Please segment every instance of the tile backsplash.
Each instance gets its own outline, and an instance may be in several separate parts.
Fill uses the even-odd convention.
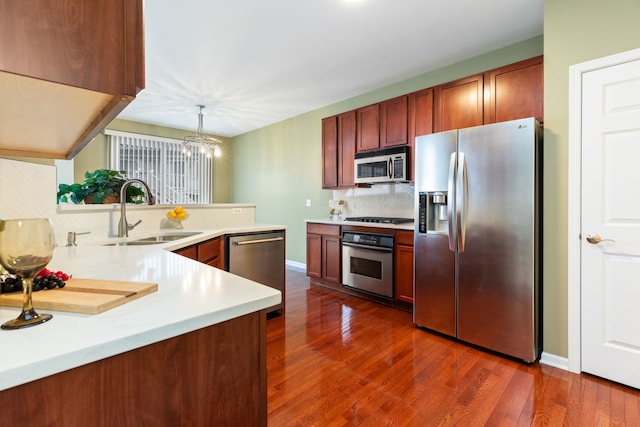
[[[345,203],[343,209],[342,217],[363,216],[374,216],[389,217],[412,218],[414,215],[414,187],[410,184],[376,184],[368,188],[357,188],[333,191],[333,200],[344,200]]]

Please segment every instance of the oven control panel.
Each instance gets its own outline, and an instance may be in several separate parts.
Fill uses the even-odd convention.
[[[385,234],[365,233],[345,231],[342,237],[343,243],[354,243],[362,245],[378,247],[393,248],[394,242],[394,236]]]

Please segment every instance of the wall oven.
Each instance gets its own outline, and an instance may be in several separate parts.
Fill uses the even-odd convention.
[[[393,258],[394,236],[386,234],[368,233],[349,231],[344,231],[342,235],[343,285],[358,290],[363,291],[387,298],[393,299]]]

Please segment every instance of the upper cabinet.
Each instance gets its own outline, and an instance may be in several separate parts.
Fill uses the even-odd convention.
[[[356,110],[357,118],[357,152],[378,149],[380,148],[380,104],[374,104],[369,106],[363,107]]]
[[[0,154],[32,157],[71,158],[125,108],[144,87],[143,0],[118,0],[97,2],[92,0],[66,0],[53,2],[46,0],[34,0],[29,2],[3,1],[0,5],[0,14],[3,18],[3,24],[0,28],[0,90],[3,95],[0,101],[0,116],[6,125],[0,126]]]
[[[354,179],[354,159],[356,148],[356,111],[351,111],[335,116],[328,117],[322,120],[323,179],[323,188],[327,189],[351,187],[355,186]]]
[[[409,148],[409,164],[412,164],[413,149],[415,137],[431,133],[529,117],[534,117],[543,124],[543,57],[540,56],[394,98],[338,115],[326,118],[322,120],[323,162],[323,189],[354,187],[354,153],[407,144]],[[413,182],[413,170],[409,173]]]
[[[435,102],[434,131],[438,132],[481,125],[483,124],[483,106],[484,78],[482,74],[479,74],[440,85],[435,88]]]
[[[487,89],[485,93],[485,123],[495,123],[529,117],[534,117],[543,124],[543,57],[539,56],[490,71],[485,74],[485,85]]]
[[[512,120],[529,117],[534,117],[543,124],[543,56],[533,58],[508,65],[479,74],[443,84],[434,88],[434,131],[437,132]]]
[[[338,186],[338,180],[337,176],[338,172],[338,154],[337,119],[336,115],[322,119],[322,143],[323,165],[323,183],[322,188],[334,188]]]
[[[381,123],[380,124],[380,147],[383,148],[400,145],[406,145],[408,142],[408,96],[405,95],[385,101],[380,104]]]

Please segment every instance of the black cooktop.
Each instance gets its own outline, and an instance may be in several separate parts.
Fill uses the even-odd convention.
[[[412,218],[405,218],[383,217],[347,217],[344,221],[364,222],[377,223],[394,224],[409,223],[415,220]]]

